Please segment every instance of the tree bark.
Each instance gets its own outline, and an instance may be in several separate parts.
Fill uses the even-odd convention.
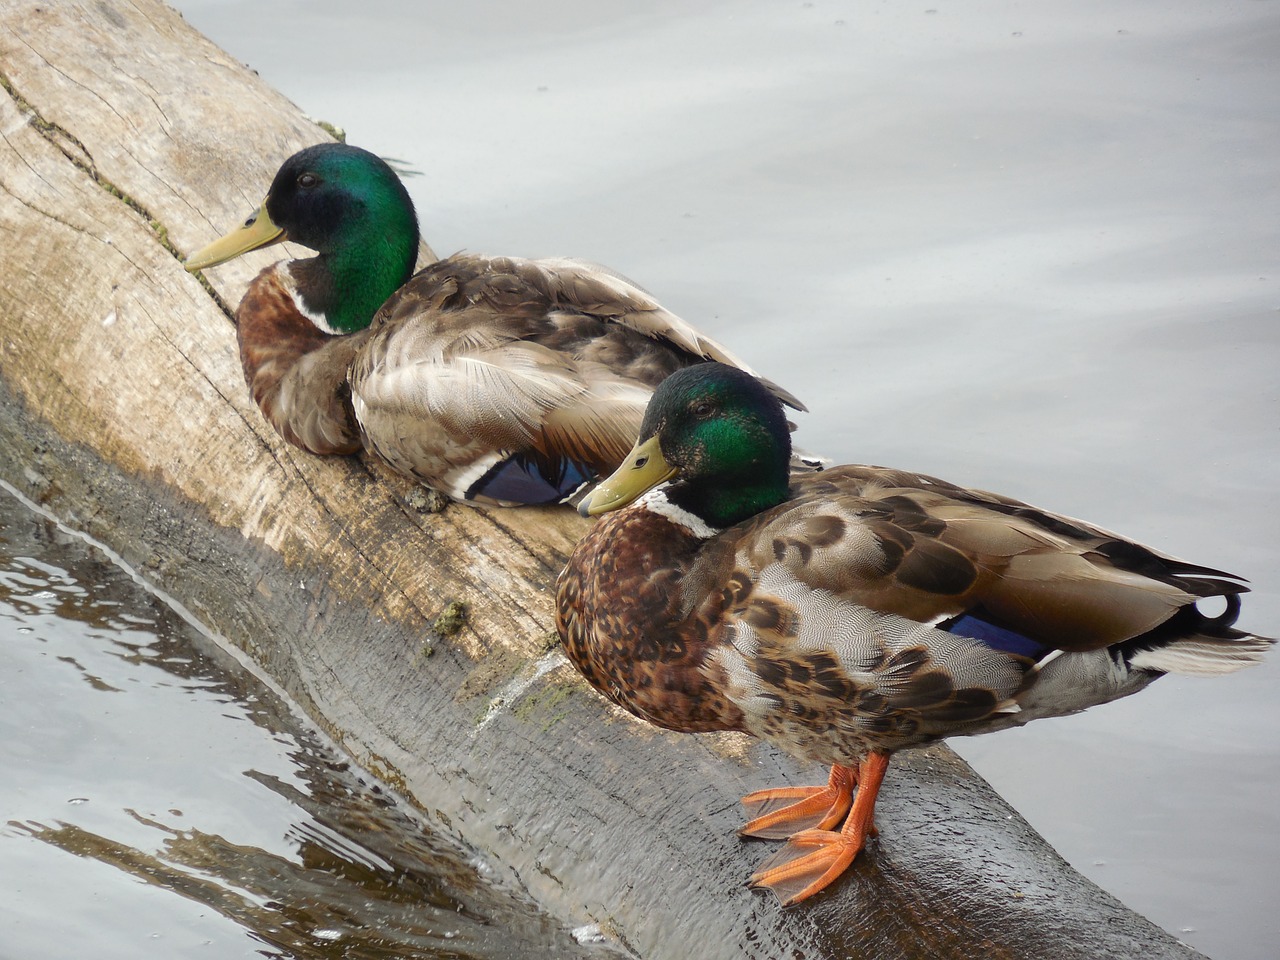
[[[563,509],[486,510],[456,505],[430,513],[420,490],[354,459],[313,457],[283,443],[261,419],[242,381],[230,312],[248,281],[279,249],[248,256],[211,274],[212,289],[184,271],[179,259],[255,209],[278,164],[290,153],[329,135],[159,2],[0,3],[0,220],[5,250],[0,270],[0,475],[71,524],[110,546],[228,642],[246,652],[362,765],[409,797],[433,823],[475,847],[549,911],[571,925],[595,921],[640,957],[1189,957],[1197,955],[1079,876],[947,748],[934,748],[895,759],[879,807],[882,835],[829,894],[786,912],[744,883],[772,845],[737,839],[739,796],[762,786],[825,781],[825,771],[803,768],[767,747],[735,736],[684,736],[657,731],[611,708],[582,683],[554,643],[553,580],[587,523]]]

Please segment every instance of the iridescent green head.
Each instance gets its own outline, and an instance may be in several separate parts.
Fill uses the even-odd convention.
[[[616,471],[599,485],[581,509],[592,516],[621,507],[658,485],[669,480],[667,499],[717,529],[731,526],[786,499],[789,482],[790,432],[780,403],[755,376],[721,363],[700,363],[674,373],[660,384],[647,407],[638,443]]]
[[[317,258],[293,263],[293,272],[306,314],[323,317],[326,325],[335,332],[350,333],[366,327],[381,304],[412,275],[420,239],[413,204],[398,176],[383,160],[368,151],[344,144],[326,143],[300,150],[281,166],[260,209],[239,228],[188,258],[187,269],[193,271],[223,263],[248,251],[286,239],[318,251]]]

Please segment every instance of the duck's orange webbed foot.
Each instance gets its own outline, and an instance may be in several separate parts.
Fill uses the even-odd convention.
[[[831,769],[828,784],[824,787],[789,787],[760,790],[743,797],[741,801],[751,819],[739,829],[739,834],[767,839],[784,839],[800,831],[809,829],[832,830],[844,820],[853,802],[853,791],[858,783],[858,772],[855,768],[834,764]]]
[[[849,867],[863,847],[868,836],[873,835],[873,818],[875,801],[888,764],[889,755],[873,752],[861,762],[858,772],[858,794],[840,832],[823,829],[808,829],[791,836],[786,845],[762,865],[750,880],[751,886],[768,888],[778,896],[784,906],[789,906],[807,898],[827,887]]]

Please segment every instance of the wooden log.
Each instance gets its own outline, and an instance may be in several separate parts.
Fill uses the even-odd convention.
[[[55,5],[9,0],[0,5],[0,221],[6,250],[0,266],[0,475],[70,523],[106,543],[230,643],[246,652],[364,767],[396,787],[436,825],[476,848],[499,872],[568,924],[596,923],[640,957],[1191,957],[1194,953],[1073,872],[1009,807],[945,747],[901,756],[891,769],[878,813],[883,835],[830,894],[787,912],[743,884],[770,845],[737,839],[739,795],[767,785],[821,781],[825,776],[744,738],[663,734],[611,708],[581,682],[555,646],[550,608],[553,580],[586,523],[565,509],[493,511],[457,506],[434,513],[420,490],[353,460],[314,458],[283,443],[258,415],[242,382],[229,310],[251,276],[280,251],[265,251],[218,270],[207,289],[179,261],[255,207],[276,166],[295,149],[328,137],[293,106],[154,0],[121,5],[66,0]]]

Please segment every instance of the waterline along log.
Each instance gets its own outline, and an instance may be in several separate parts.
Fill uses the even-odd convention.
[[[893,766],[879,807],[883,836],[828,896],[788,911],[743,885],[768,846],[736,838],[740,795],[765,786],[821,782],[826,776],[743,738],[667,735],[625,717],[584,686],[555,646],[551,605],[554,579],[586,521],[563,509],[485,510],[455,505],[437,513],[420,490],[352,459],[312,457],[281,442],[253,407],[242,379],[230,313],[248,281],[280,248],[246,257],[214,272],[206,288],[179,261],[255,208],[280,161],[329,135],[160,2],[0,3],[0,236],[0,476],[67,522],[104,542],[217,633],[249,655],[364,767],[393,785],[439,827],[473,847],[503,882],[515,883],[567,925],[594,923],[642,958],[831,957],[1191,957],[1197,955],[1077,875],[945,747],[903,756]]]

